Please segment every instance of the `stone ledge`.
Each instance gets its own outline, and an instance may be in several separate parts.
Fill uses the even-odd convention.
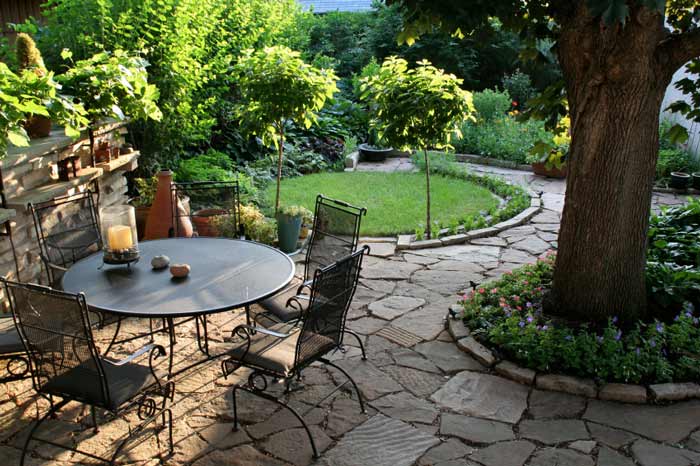
[[[700,399],[700,384],[691,382],[655,384],[649,386],[618,383],[608,383],[599,387],[593,380],[558,374],[539,373],[531,369],[520,366],[510,361],[500,359],[495,353],[472,337],[470,331],[459,317],[454,318],[452,315],[460,316],[461,307],[457,304],[453,304],[450,308],[446,318],[445,327],[459,349],[493,370],[497,374],[507,379],[526,385],[534,385],[539,389],[566,393],[587,398],[626,403],[645,404],[652,404],[658,402],[671,402],[689,399]]]

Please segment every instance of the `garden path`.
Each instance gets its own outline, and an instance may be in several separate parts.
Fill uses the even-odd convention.
[[[292,405],[303,411],[323,456],[317,464],[332,466],[554,466],[690,466],[700,463],[700,401],[688,401],[666,406],[643,406],[601,401],[537,389],[501,378],[458,349],[444,328],[445,313],[471,279],[480,282],[531,261],[555,245],[564,194],[564,181],[539,179],[526,172],[474,165],[474,170],[494,173],[543,192],[544,209],[526,225],[513,228],[494,237],[474,240],[470,244],[368,257],[349,316],[349,326],[363,336],[370,358],[363,362],[357,347],[348,346],[346,352],[334,354],[334,359],[354,376],[369,405],[367,414],[361,414],[356,400],[343,390],[316,408],[312,405],[342,380],[338,373],[315,365],[304,371],[303,389],[288,395]],[[168,464],[206,466],[226,465],[267,466],[292,464],[302,466],[313,462],[308,442],[295,420],[276,406],[243,393],[239,407],[245,428],[232,433],[231,385],[243,376],[221,379],[219,363],[213,361],[178,377],[173,409],[175,417],[175,453]],[[20,444],[37,409],[47,405],[33,394],[29,381],[6,384],[0,394],[0,464],[17,464]],[[89,413],[69,404],[58,419],[48,422],[43,431],[55,440],[69,442],[93,452],[105,452],[127,430],[123,420],[105,422],[96,436],[89,427]],[[85,461],[82,457],[55,449],[35,446],[30,465],[48,464],[65,466]],[[144,439],[122,456],[122,464],[153,465],[158,447],[154,439]],[[212,316],[212,351],[224,344],[225,332],[244,319],[239,312]],[[191,323],[178,327],[177,365],[198,357]],[[681,202],[681,198],[666,194],[654,196],[657,204]],[[144,322],[131,322],[132,332],[144,327]],[[407,167],[404,160],[393,167]]]

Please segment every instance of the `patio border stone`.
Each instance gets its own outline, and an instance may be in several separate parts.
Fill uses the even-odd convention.
[[[476,359],[498,375],[527,386],[535,386],[539,389],[565,393],[586,398],[637,404],[656,404],[692,399],[700,399],[700,384],[691,382],[668,383],[645,385],[614,383],[607,383],[599,385],[592,380],[567,375],[544,373],[520,366],[511,361],[500,358],[498,354],[476,340],[460,318],[454,316],[457,310],[452,306],[445,319],[445,328],[459,349]]]

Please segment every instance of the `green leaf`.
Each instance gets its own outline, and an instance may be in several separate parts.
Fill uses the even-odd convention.
[[[29,145],[29,138],[23,128],[19,128],[21,129],[9,130],[7,133],[7,137],[9,142],[18,147],[25,147]]]
[[[680,144],[685,142],[688,140],[689,136],[687,129],[683,126],[679,124],[675,124],[667,131],[667,136],[672,143],[676,144]]]

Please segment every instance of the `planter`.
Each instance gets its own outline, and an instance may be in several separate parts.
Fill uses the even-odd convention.
[[[286,253],[290,253],[296,250],[297,244],[300,234],[303,217],[294,216],[290,216],[282,214],[278,214],[277,218],[278,226],[278,234],[279,246],[282,251]]]
[[[692,175],[692,185],[694,189],[699,190],[700,190],[700,172],[694,172]]]
[[[227,211],[222,209],[211,208],[209,209],[203,209],[195,212],[190,216],[198,236],[211,237],[218,237],[219,235],[218,229],[212,224],[212,218],[218,216],[227,214]]]
[[[363,143],[358,146],[360,155],[363,160],[371,162],[380,162],[384,161],[389,154],[393,152],[393,148],[381,148],[375,147],[365,143]]]
[[[34,115],[29,117],[24,124],[24,128],[30,138],[33,139],[48,137],[50,135],[52,124],[51,120],[49,118],[42,115]]]
[[[674,189],[683,191],[687,189],[690,183],[691,179],[691,175],[683,172],[671,172],[670,187]]]
[[[191,237],[193,232],[192,223],[186,214],[187,208],[179,199],[177,202],[178,215],[176,216],[177,226],[177,230],[174,226],[173,221],[173,205],[174,197],[171,189],[172,181],[172,172],[168,170],[158,172],[158,183],[156,192],[152,206],[149,212],[144,233],[144,238],[148,240],[172,237],[177,232],[180,237]]]
[[[146,224],[151,207],[150,205],[146,206],[139,206],[135,207],[135,214],[137,229],[137,235],[139,240],[143,240],[146,228]]]
[[[557,178],[561,179],[566,178],[567,174],[567,165],[565,165],[560,168],[553,167],[547,168],[545,162],[537,162],[531,164],[533,172],[537,175],[552,178]]]

